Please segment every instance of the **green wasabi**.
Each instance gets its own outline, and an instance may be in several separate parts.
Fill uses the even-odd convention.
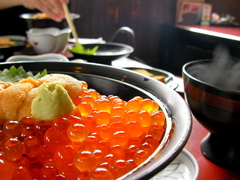
[[[74,110],[75,107],[68,93],[64,88],[59,82],[53,82],[49,83],[45,83],[41,85],[38,89],[38,96],[33,100],[32,105],[32,114],[34,118],[38,121],[43,120],[47,120],[51,121],[55,119],[56,117],[63,116],[69,113]]]

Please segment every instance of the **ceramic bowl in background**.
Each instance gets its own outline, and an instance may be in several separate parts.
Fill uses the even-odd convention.
[[[57,22],[51,19],[37,19],[32,17],[37,13],[25,13],[20,15],[20,18],[24,19],[26,21],[28,28],[28,29],[35,28],[40,28],[55,27],[60,29],[64,29],[68,27],[68,23],[67,23],[66,19],[64,19],[60,22]],[[81,17],[79,14],[71,13],[70,12],[70,16],[73,21]]]
[[[29,43],[31,44],[34,50],[37,54],[54,53],[58,53],[62,51],[65,47],[68,42],[68,40],[70,36],[71,31],[70,28],[66,28],[61,30],[60,29],[53,27],[49,27],[51,28],[33,28],[27,31],[27,35]]]

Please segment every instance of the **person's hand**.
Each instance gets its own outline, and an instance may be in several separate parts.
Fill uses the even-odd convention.
[[[66,4],[70,1],[68,0],[22,0],[22,5],[29,9],[37,9],[44,13],[48,14],[52,19],[58,22],[59,22],[65,17],[64,12],[62,5],[62,3]]]

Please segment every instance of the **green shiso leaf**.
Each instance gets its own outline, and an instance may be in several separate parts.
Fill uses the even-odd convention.
[[[91,49],[87,49],[82,45],[75,45],[77,46],[72,46],[70,49],[71,52],[80,54],[93,55],[94,55],[97,50],[98,50],[99,46],[95,46],[95,47]]]
[[[31,72],[26,72],[22,66],[21,66],[17,68],[14,66],[13,66],[8,69],[4,69],[3,71],[0,71],[0,81],[5,82],[10,82],[15,83],[19,81],[20,80],[25,79],[29,77],[34,78],[32,79],[37,79],[42,77],[46,75],[47,74],[47,70],[45,69],[41,72],[40,72],[35,75]]]

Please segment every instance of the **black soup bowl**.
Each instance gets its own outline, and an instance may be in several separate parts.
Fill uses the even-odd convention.
[[[195,118],[210,132],[203,140],[201,144],[201,150],[205,157],[214,163],[224,168],[238,172],[240,172],[240,168],[239,164],[240,160],[240,144],[238,140],[240,136],[240,93],[236,91],[226,89],[216,85],[210,84],[205,81],[200,80],[197,75],[196,67],[209,67],[213,60],[199,60],[186,63],[183,67],[183,77],[184,81],[185,97],[188,104]],[[205,70],[202,74],[206,72],[206,68]]]
[[[140,96],[144,98],[148,98],[157,102],[162,109],[166,117],[166,130],[163,138],[159,146],[156,150],[144,163],[118,179],[149,179],[170,164],[181,152],[187,142],[188,139],[191,132],[192,122],[190,110],[185,102],[180,95],[177,94],[174,90],[162,83],[156,80],[132,71],[124,69],[101,64],[93,63],[58,62],[20,62],[16,63],[0,63],[0,70],[13,66],[17,67],[22,66],[27,71],[31,71],[34,73],[47,69],[48,73],[61,73],[66,74],[87,82],[90,88],[96,89],[100,94],[107,95],[116,95],[125,100],[128,100],[136,96]]]

